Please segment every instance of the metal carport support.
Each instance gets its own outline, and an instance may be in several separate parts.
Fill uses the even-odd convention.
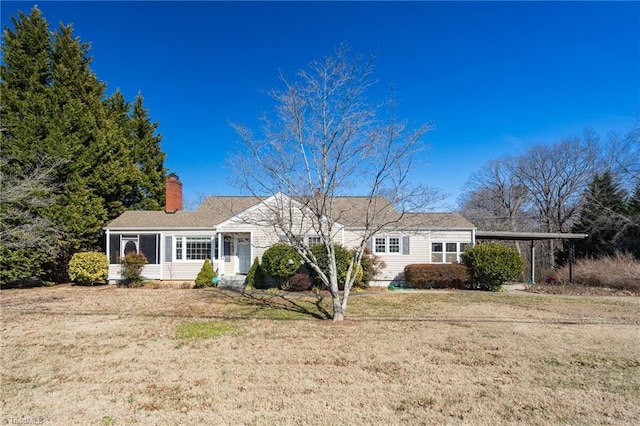
[[[589,234],[558,233],[515,232],[489,231],[482,231],[476,230],[475,235],[476,241],[480,239],[499,240],[509,240],[530,241],[530,254],[531,262],[530,267],[531,275],[530,277],[531,283],[535,283],[535,250],[534,241],[539,240],[548,240],[553,239],[564,240],[568,240],[569,244],[569,282],[573,284],[573,269],[575,261],[575,239],[585,239]]]

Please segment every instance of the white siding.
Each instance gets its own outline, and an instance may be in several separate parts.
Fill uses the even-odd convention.
[[[404,280],[404,267],[409,264],[422,263],[431,263],[431,242],[441,242],[472,243],[472,230],[460,230],[430,231],[427,230],[423,231],[412,231],[405,233],[398,231],[392,231],[385,233],[380,233],[379,236],[409,236],[410,249],[409,254],[393,253],[375,254],[385,262],[386,266],[375,279],[378,283],[371,283],[371,285],[386,285],[391,282],[399,282]],[[345,231],[345,247],[353,247],[360,243],[360,235],[352,231]]]
[[[177,261],[166,262],[167,256],[166,237],[170,235],[172,244],[171,249],[171,258],[175,259],[175,237],[188,236],[207,236],[212,238],[212,258],[214,255],[214,244],[215,233],[211,230],[186,230],[184,231],[177,230],[165,231],[162,236],[161,242],[162,276],[157,279],[168,280],[190,281],[194,280],[201,269],[204,262],[203,260]],[[213,259],[209,259],[212,261],[214,271],[218,269],[217,263]]]
[[[146,265],[143,269],[141,274],[143,278],[148,279],[159,279],[160,277],[161,265]],[[110,264],[108,271],[108,278],[109,282],[117,282],[122,280],[121,271],[121,266],[117,264]]]

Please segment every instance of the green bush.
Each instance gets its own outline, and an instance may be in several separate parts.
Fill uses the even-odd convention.
[[[471,283],[471,273],[467,266],[459,264],[412,264],[405,266],[404,271],[405,281],[413,288],[444,288],[448,287],[459,288],[468,288]]]
[[[217,285],[212,281],[217,276],[213,269],[212,265],[209,259],[205,259],[205,260],[203,265],[195,280],[195,288],[199,288],[212,287]]]
[[[145,254],[141,253],[130,252],[125,254],[125,256],[120,259],[121,269],[121,274],[124,279],[124,284],[128,286],[137,286],[141,285],[144,279],[141,274],[144,265],[148,263]]]
[[[257,257],[256,257],[251,267],[247,273],[246,280],[246,287],[260,289],[266,288],[264,277],[264,273]]]
[[[466,250],[461,255],[462,263],[471,268],[472,272],[474,288],[485,290],[499,291],[505,282],[516,279],[524,272],[524,262],[522,258],[516,250],[497,243],[489,243],[487,244],[480,244]]]
[[[91,285],[96,282],[106,280],[108,275],[108,259],[105,253],[91,252],[81,252],[73,255],[69,263],[68,273],[71,280],[80,284],[87,285]]]
[[[294,248],[287,244],[283,243],[279,243],[274,245],[265,251],[262,258],[262,269],[279,283],[280,286],[286,285],[287,281],[296,274],[301,265],[302,259],[300,255],[296,252]]]
[[[344,290],[348,269],[352,256],[351,252],[347,249],[339,244],[334,244],[334,250],[336,262],[337,275],[339,290]],[[322,244],[316,244],[311,247],[311,251],[315,257],[320,268],[328,277],[329,265],[329,259],[326,247]],[[364,286],[363,283],[363,269],[360,265],[358,269],[356,279],[354,283],[354,287]],[[316,271],[309,267],[312,277],[317,285],[323,285]]]

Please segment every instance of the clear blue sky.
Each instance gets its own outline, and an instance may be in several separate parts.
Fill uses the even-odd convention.
[[[533,143],[553,141],[580,133],[587,126],[604,137],[610,132],[628,132],[640,108],[640,3],[636,2],[351,2],[39,2],[38,6],[54,29],[58,22],[73,23],[76,37],[91,44],[92,68],[100,80],[107,82],[109,94],[118,87],[130,101],[141,91],[153,121],[158,121],[168,168],[183,180],[186,202],[195,203],[201,195],[238,193],[228,182],[227,156],[236,138],[227,121],[238,121],[255,128],[259,113],[274,111],[270,100],[259,91],[277,87],[279,69],[288,75],[331,52],[340,42],[347,42],[355,53],[376,53],[377,93],[383,95],[393,86],[400,104],[399,115],[415,123],[434,121],[437,128],[426,136],[432,147],[416,178],[449,194],[448,208],[452,208],[469,175],[491,159],[522,152]],[[2,1],[1,20],[4,28],[18,9],[28,13],[35,2]]]

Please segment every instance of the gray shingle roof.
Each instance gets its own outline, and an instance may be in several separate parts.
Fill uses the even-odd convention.
[[[192,228],[213,228],[217,225],[264,200],[267,197],[241,196],[212,196],[206,198],[196,211],[180,211],[173,213],[166,213],[162,211],[127,211],[107,225],[106,229],[151,229]],[[451,228],[474,228],[473,224],[457,213],[411,213],[401,216],[385,198],[379,197],[372,200],[367,197],[357,197],[347,196],[334,198],[331,213],[334,220],[346,226],[353,227],[361,227],[365,225],[366,212],[372,201],[378,219],[383,216],[385,221],[397,221],[397,226],[406,227]]]

